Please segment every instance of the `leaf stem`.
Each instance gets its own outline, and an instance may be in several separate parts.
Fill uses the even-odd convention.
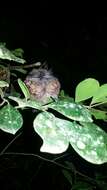
[[[100,106],[98,105],[106,104],[107,102],[107,101],[103,101],[105,102],[102,102],[94,104],[91,105],[91,102],[89,106],[85,105],[83,106],[89,109],[95,107]]]
[[[21,131],[17,136],[16,135],[14,139],[13,137],[13,140],[4,147],[6,148],[2,148],[4,149],[0,152],[0,156],[4,154],[5,154],[6,151],[11,145],[22,133]]]
[[[94,107],[107,103],[107,101],[105,101],[103,102],[91,105],[90,104],[90,108]]]

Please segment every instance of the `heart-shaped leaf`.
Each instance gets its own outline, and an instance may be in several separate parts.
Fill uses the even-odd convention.
[[[22,127],[23,121],[22,117],[18,110],[16,109],[12,106],[8,104],[9,105],[4,106],[1,110],[0,108],[0,129],[4,131],[9,133],[14,134]]]
[[[52,114],[47,112],[43,112],[39,114],[38,115],[34,121],[34,128],[36,132],[40,135],[43,140],[43,144],[40,150],[43,152],[53,153],[54,154],[61,153],[67,150],[69,143],[70,141],[70,143],[77,153],[83,158],[91,163],[96,164],[102,164],[106,162],[107,162],[107,134],[98,126],[92,123],[82,122],[81,121],[81,125],[75,122],[72,122],[65,120],[57,118]]]
[[[78,102],[86,100],[90,98],[95,94],[99,87],[99,82],[96,80],[92,78],[87,78],[89,79],[86,79],[79,83],[76,88],[75,97],[75,102]]]

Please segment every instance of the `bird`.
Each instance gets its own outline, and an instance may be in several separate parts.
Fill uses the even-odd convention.
[[[26,85],[27,86],[32,98],[38,101],[46,103],[44,102],[46,102],[50,99],[48,98],[58,99],[58,98],[60,91],[61,85],[58,78],[53,75],[52,70],[44,69],[45,68],[41,68],[35,69],[35,68],[31,70],[26,77],[24,81]]]

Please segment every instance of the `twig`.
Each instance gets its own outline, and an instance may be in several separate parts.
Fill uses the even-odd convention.
[[[37,62],[32,64],[27,65],[15,66],[10,66],[10,70],[13,70],[23,68],[31,68],[37,66],[41,66],[41,62]]]
[[[69,153],[67,153],[65,154],[60,156],[53,159],[53,161],[55,161],[63,158],[69,155]]]
[[[4,149],[0,152],[0,156],[4,154],[5,152],[11,145],[22,133],[22,132],[18,134],[10,143],[6,145]]]
[[[96,107],[97,106],[102,105],[107,103],[107,101],[103,101],[105,102],[98,103],[91,105],[90,104],[90,108]]]
[[[52,163],[60,167],[65,169],[70,170],[70,168],[58,163],[54,161],[43,157],[32,153],[22,153],[18,152],[20,153],[16,152],[4,152],[4,154],[2,150],[2,153],[0,155],[11,155],[24,156],[30,156],[38,158],[44,161]]]

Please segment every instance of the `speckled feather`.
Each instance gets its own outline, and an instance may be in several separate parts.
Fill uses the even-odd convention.
[[[42,69],[33,69],[28,75],[25,80],[25,82],[30,92],[32,97],[37,100],[45,102],[47,99],[47,98],[51,97],[54,98],[58,98],[58,97],[60,90],[61,85],[60,84],[59,80],[55,77],[53,75],[51,71],[50,70]]]

